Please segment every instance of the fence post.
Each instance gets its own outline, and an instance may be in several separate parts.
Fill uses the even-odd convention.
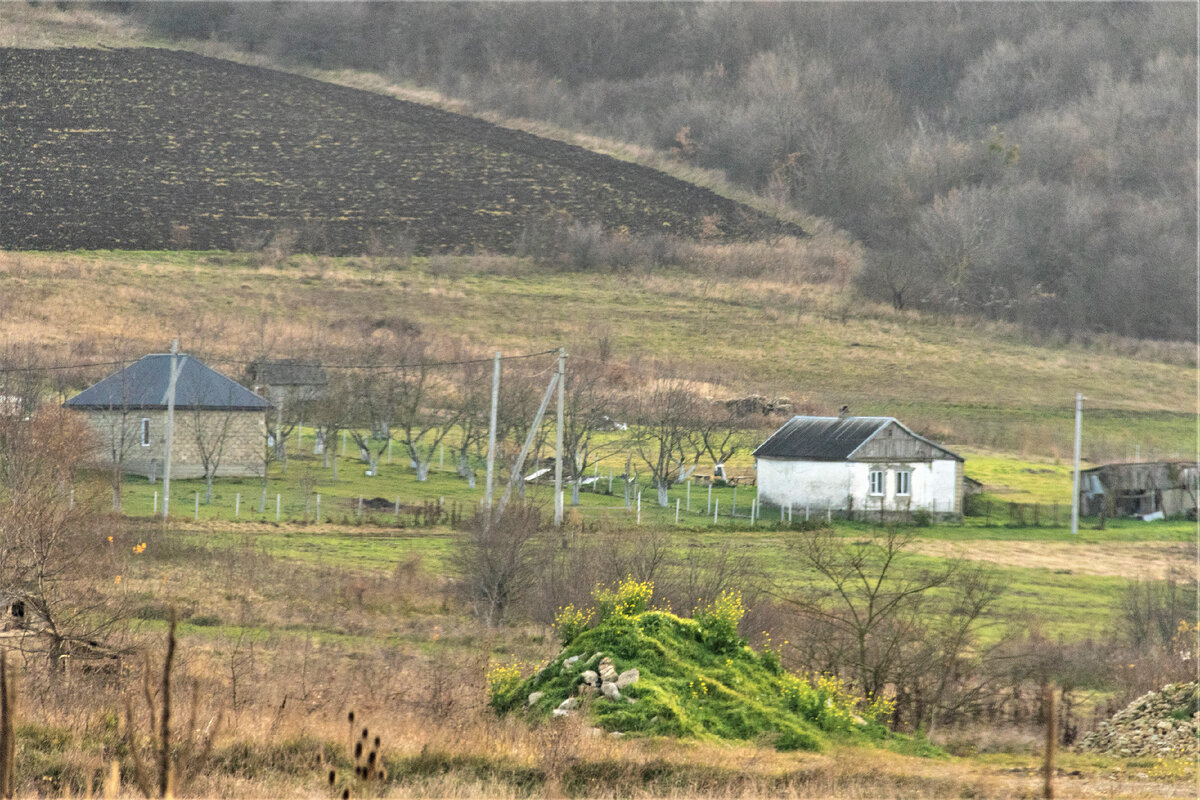
[[[321,496],[318,492],[316,495],[316,523],[320,525],[321,519],[320,507],[321,505]]]
[[[362,517],[363,503],[363,498],[361,494],[358,500],[357,512],[357,516],[360,521]]]
[[[680,508],[680,499],[678,498],[676,499],[675,516],[675,523],[677,526],[679,522]]]
[[[706,512],[712,510],[712,484],[710,481],[708,488],[708,496],[707,507]]]
[[[641,504],[642,494],[640,490],[637,495],[636,510],[636,522],[639,526],[641,523]]]
[[[719,497],[715,503],[713,509],[713,521],[714,525],[717,524],[717,519],[719,511]]]
[[[277,493],[276,501],[276,519],[277,523],[280,519],[281,503],[281,497],[279,493]]]
[[[240,516],[240,493],[236,493],[235,498],[235,519],[238,519]]]
[[[827,507],[827,524],[831,524],[832,518],[831,507]]]
[[[195,494],[195,506],[194,521],[198,521],[199,503],[199,493],[198,490]]]
[[[755,523],[756,514],[757,510],[757,498],[752,499],[752,503],[750,515],[750,526],[753,527]]]
[[[157,516],[158,506],[158,491],[156,490],[154,491],[153,508],[153,513]]]
[[[805,520],[807,523],[810,519],[810,505],[806,502],[805,513]]]
[[[400,497],[398,494],[395,501],[395,516],[398,522],[400,513]]]
[[[686,511],[690,512],[690,495],[691,483],[690,478],[686,483]]]
[[[734,486],[733,490],[733,494],[731,510],[731,518],[735,517],[736,515],[737,486]]]

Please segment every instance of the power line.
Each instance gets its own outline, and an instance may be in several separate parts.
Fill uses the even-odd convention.
[[[391,364],[325,364],[318,362],[308,362],[292,361],[289,365],[300,367],[320,367],[326,369],[401,370],[493,363],[494,358],[488,358]],[[138,359],[104,362],[94,362],[28,367],[6,367],[0,364],[0,374],[9,373],[44,372],[114,366],[128,366]],[[544,351],[519,355],[501,356],[502,361],[527,359],[557,353],[559,348],[555,347]],[[233,364],[246,366],[267,362],[266,358],[252,361],[221,358],[206,359],[218,364]]]

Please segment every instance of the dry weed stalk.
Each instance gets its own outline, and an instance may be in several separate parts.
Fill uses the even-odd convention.
[[[196,772],[198,766],[207,759],[224,716],[220,711],[209,721],[201,741],[197,742],[196,738],[199,704],[199,684],[193,680],[187,728],[184,735],[172,750],[171,723],[171,682],[176,646],[177,611],[171,607],[166,656],[162,668],[159,701],[155,700],[151,685],[151,665],[148,653],[143,674],[143,698],[147,705],[150,730],[149,739],[157,745],[153,754],[157,763],[157,797],[171,798],[184,789]],[[131,700],[127,696],[125,701],[126,723],[126,738],[133,764],[134,782],[147,799],[155,796],[155,787],[151,780],[146,760],[138,743]]]
[[[330,769],[328,773],[328,785],[332,795],[347,800],[351,797],[374,797],[381,793],[382,785],[387,779],[388,775],[382,759],[381,737],[377,735],[371,738],[369,728],[365,726],[361,728],[361,734],[357,733],[355,712],[351,710],[347,715],[349,730],[349,750],[354,766],[354,777],[342,782],[340,794],[337,769]]]
[[[15,712],[15,680],[9,671],[7,652],[0,653],[0,794],[7,800],[15,795],[15,737],[13,720]]]

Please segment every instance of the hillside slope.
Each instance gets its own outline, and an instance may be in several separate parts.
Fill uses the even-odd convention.
[[[281,235],[300,250],[341,254],[411,246],[420,251],[513,251],[529,222],[555,214],[637,235],[668,233],[689,238],[746,239],[764,232],[803,232],[727,199],[646,168],[467,117],[340,86],[179,51],[142,48],[126,50],[0,50],[0,72],[6,76],[0,108],[0,246],[15,249],[175,248],[246,249]]]

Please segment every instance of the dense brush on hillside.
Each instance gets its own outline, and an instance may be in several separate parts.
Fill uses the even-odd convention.
[[[468,100],[477,107],[588,131],[671,152],[679,161],[724,170],[733,181],[832,220],[871,247],[862,289],[898,307],[925,307],[1013,320],[1044,330],[1101,330],[1132,336],[1191,339],[1195,330],[1195,6],[1191,4],[605,4],[303,4],[134,4],[135,16],[170,36],[215,39],[301,65],[376,70]]]

